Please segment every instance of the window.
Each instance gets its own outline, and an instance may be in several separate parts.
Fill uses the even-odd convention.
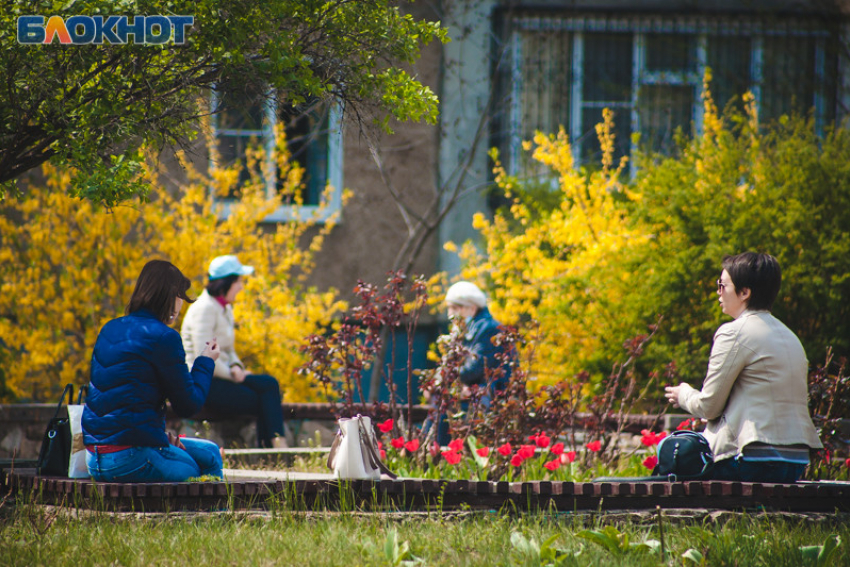
[[[530,139],[536,129],[553,134],[561,125],[567,130],[577,159],[597,164],[600,150],[595,130],[605,107],[615,111],[615,152],[620,156],[633,152],[632,133],[638,133],[641,146],[665,153],[673,149],[678,128],[689,135],[701,130],[703,77],[707,67],[712,69],[712,96],[721,110],[728,104],[741,104],[741,95],[750,90],[755,96],[763,124],[787,113],[813,111],[818,129],[834,117],[836,81],[835,34],[817,20],[765,20],[742,17],[566,17],[525,14],[509,19],[504,37],[510,61],[500,80],[509,107],[494,133],[510,172],[532,178],[539,172],[521,148],[521,141]]]
[[[274,148],[275,142],[274,130],[280,125],[284,128],[287,144],[292,160],[305,170],[300,205],[295,205],[291,197],[281,195],[281,205],[273,214],[266,218],[265,222],[283,222],[295,219],[325,221],[341,209],[342,177],[342,141],[339,111],[336,107],[315,103],[295,107],[279,103],[273,95],[246,88],[229,87],[218,90],[212,100],[213,110],[223,109],[214,116],[214,139],[217,146],[220,163],[210,165],[225,167],[238,163],[242,165],[239,184],[244,184],[251,176],[246,166],[248,148],[260,146],[269,155]],[[278,180],[276,166],[271,163],[262,163],[257,172],[264,181],[269,197],[280,193],[281,185]],[[229,215],[229,198],[223,198],[222,216]],[[329,183],[334,189],[330,196],[324,193]]]

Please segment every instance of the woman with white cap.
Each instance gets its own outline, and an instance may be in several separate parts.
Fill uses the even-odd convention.
[[[277,380],[273,376],[253,374],[246,370],[235,349],[235,325],[232,304],[244,287],[244,277],[254,273],[254,267],[242,265],[235,255],[226,255],[214,258],[209,267],[209,282],[199,298],[187,311],[181,329],[187,364],[191,365],[206,343],[215,338],[222,353],[216,362],[210,391],[205,406],[218,413],[233,415],[254,415],[257,419],[258,447],[285,447],[280,387]]]
[[[487,298],[480,288],[471,282],[462,281],[454,284],[447,290],[446,299],[448,315],[454,324],[464,331],[463,344],[468,352],[458,371],[458,377],[463,386],[463,397],[470,398],[470,387],[486,388],[479,400],[480,408],[487,409],[493,396],[506,388],[511,374],[511,367],[496,356],[502,351],[493,341],[494,337],[500,333],[500,323],[492,317],[487,306]],[[442,446],[450,441],[448,426],[444,415],[439,415],[436,440]],[[461,409],[467,410],[469,401],[461,401]],[[426,424],[426,428],[430,427],[430,419]]]
[[[460,319],[464,321],[466,331],[463,344],[469,349],[469,353],[459,371],[459,379],[466,386],[478,385],[486,387],[488,380],[487,368],[491,370],[491,375],[495,379],[491,385],[497,391],[503,389],[510,376],[510,368],[499,362],[496,356],[500,348],[493,344],[493,339],[499,332],[500,323],[493,318],[488,309],[486,296],[475,284],[465,281],[454,283],[447,291],[446,300],[449,319]],[[495,370],[504,366],[504,373],[497,377]],[[489,397],[484,401],[489,405]]]

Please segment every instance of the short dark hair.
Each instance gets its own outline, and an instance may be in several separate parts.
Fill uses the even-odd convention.
[[[722,268],[727,271],[738,293],[745,288],[749,288],[751,293],[747,305],[748,309],[770,311],[777,296],[781,285],[781,268],[776,258],[771,255],[752,252],[747,252],[736,255],[723,257]]]
[[[221,297],[226,295],[233,284],[240,276],[237,274],[232,274],[227,276],[209,281],[206,287],[207,292],[214,297]]]
[[[190,281],[178,268],[168,261],[160,260],[151,260],[144,266],[136,282],[135,288],[125,311],[130,314],[142,309],[150,311],[162,322],[167,323],[173,312],[175,302],[178,297],[189,303],[195,302],[185,294],[191,285]]]

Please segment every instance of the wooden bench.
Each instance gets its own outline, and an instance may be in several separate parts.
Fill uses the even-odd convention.
[[[89,509],[149,511],[262,509],[312,510],[351,507],[369,510],[444,511],[460,509],[485,510],[556,510],[560,511],[601,510],[701,509],[806,512],[850,512],[850,482],[804,482],[792,484],[770,484],[704,481],[674,482],[575,483],[571,482],[492,482],[409,479],[341,482],[320,474],[313,478],[303,474],[291,480],[264,478],[261,471],[250,472],[256,479],[241,478],[219,482],[175,483],[108,483],[37,476],[34,469],[18,469],[6,472],[3,482],[7,489],[47,503]]]

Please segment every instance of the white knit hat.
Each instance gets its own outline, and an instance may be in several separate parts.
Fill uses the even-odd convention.
[[[475,284],[465,281],[454,283],[448,290],[446,296],[446,302],[452,304],[463,306],[473,306],[479,309],[486,307],[487,301],[485,294]]]

